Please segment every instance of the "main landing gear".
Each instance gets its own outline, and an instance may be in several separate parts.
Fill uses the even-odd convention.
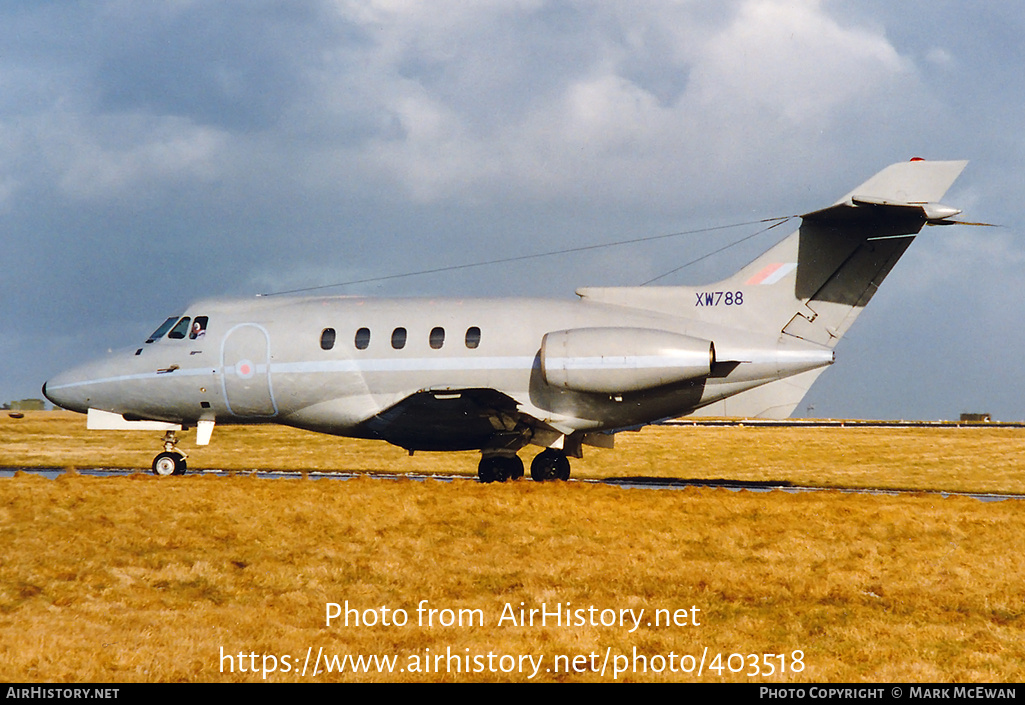
[[[568,480],[570,475],[570,464],[566,454],[550,448],[543,451],[535,457],[531,464],[530,473],[533,480],[540,482],[555,480]]]
[[[482,457],[478,467],[478,478],[481,483],[501,482],[518,479],[524,477],[524,464],[515,454],[487,455]],[[563,452],[553,449],[546,449],[537,455],[531,463],[530,472],[531,477],[534,481],[541,482],[553,480],[568,480],[570,475],[570,467],[569,460]]]
[[[155,457],[152,464],[153,473],[160,476],[179,475],[184,475],[187,469],[186,454],[177,448],[178,439],[175,431],[166,431],[163,442],[164,450]]]
[[[489,455],[482,457],[478,467],[478,480],[483,483],[502,482],[521,478],[524,474],[524,467],[522,461],[514,454],[512,455]]]

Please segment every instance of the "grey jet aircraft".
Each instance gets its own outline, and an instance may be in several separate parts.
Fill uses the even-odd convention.
[[[62,373],[43,384],[43,394],[57,406],[88,414],[89,428],[164,429],[164,447],[151,464],[156,475],[183,474],[186,454],[177,447],[179,430],[197,428],[197,446],[208,443],[215,425],[276,423],[334,435],[384,440],[410,451],[480,450],[479,479],[484,482],[521,478],[525,469],[517,453],[530,443],[543,449],[531,462],[530,476],[537,481],[569,478],[569,457],[582,457],[582,445],[612,448],[615,433],[680,415],[787,418],[819,375],[834,361],[834,348],[903,253],[926,224],[947,224],[959,210],[938,203],[967,162],[910,160],[886,168],[827,208],[804,214],[798,229],[727,280],[703,286],[579,288],[576,301],[517,298],[432,299],[313,296],[198,301],[170,318],[140,345]]]

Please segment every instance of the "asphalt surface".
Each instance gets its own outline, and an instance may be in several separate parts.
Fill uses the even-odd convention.
[[[802,493],[807,492],[838,492],[844,494],[858,494],[891,496],[910,495],[929,495],[943,498],[952,496],[969,497],[983,501],[1025,500],[1025,494],[974,492],[946,490],[906,488],[838,487],[797,485],[784,481],[745,481],[725,479],[703,479],[651,477],[622,477],[601,479],[571,479],[570,482],[604,484],[628,489],[675,490],[698,487],[737,491]],[[358,473],[263,471],[242,472],[204,469],[189,471],[189,474],[211,474],[221,476],[235,474],[254,475],[268,479],[296,479],[304,477],[311,479],[347,480],[362,477],[383,480],[402,480],[456,482],[476,482],[476,477],[453,474],[379,473]],[[11,477],[19,471],[40,475],[52,479],[64,473],[64,468],[28,468],[6,467],[0,469],[0,478]],[[79,468],[74,471],[81,475],[102,476],[127,476],[141,471],[137,470],[102,468],[84,469]],[[169,477],[164,481],[173,482],[175,478]]]

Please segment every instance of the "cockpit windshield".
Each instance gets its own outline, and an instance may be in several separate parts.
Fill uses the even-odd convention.
[[[152,343],[164,336],[178,320],[179,316],[174,316],[169,318],[152,333],[146,341],[147,344]]]
[[[187,316],[182,318],[181,318],[168,334],[168,339],[183,339],[189,332],[191,318]]]
[[[153,343],[166,335],[168,339],[183,339],[187,337],[191,340],[202,338],[205,334],[209,320],[207,316],[197,316],[194,321],[188,316],[182,317],[174,316],[169,318],[145,340],[147,344]]]

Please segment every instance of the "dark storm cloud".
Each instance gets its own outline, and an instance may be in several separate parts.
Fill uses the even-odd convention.
[[[366,30],[344,20],[322,2],[244,2],[202,3],[131,3],[107,12],[99,29],[106,41],[100,46],[92,77],[98,112],[138,112],[183,117],[197,123],[235,131],[268,129],[279,124],[293,105],[315,100],[311,75],[323,70],[324,52],[365,50],[373,45]]]

